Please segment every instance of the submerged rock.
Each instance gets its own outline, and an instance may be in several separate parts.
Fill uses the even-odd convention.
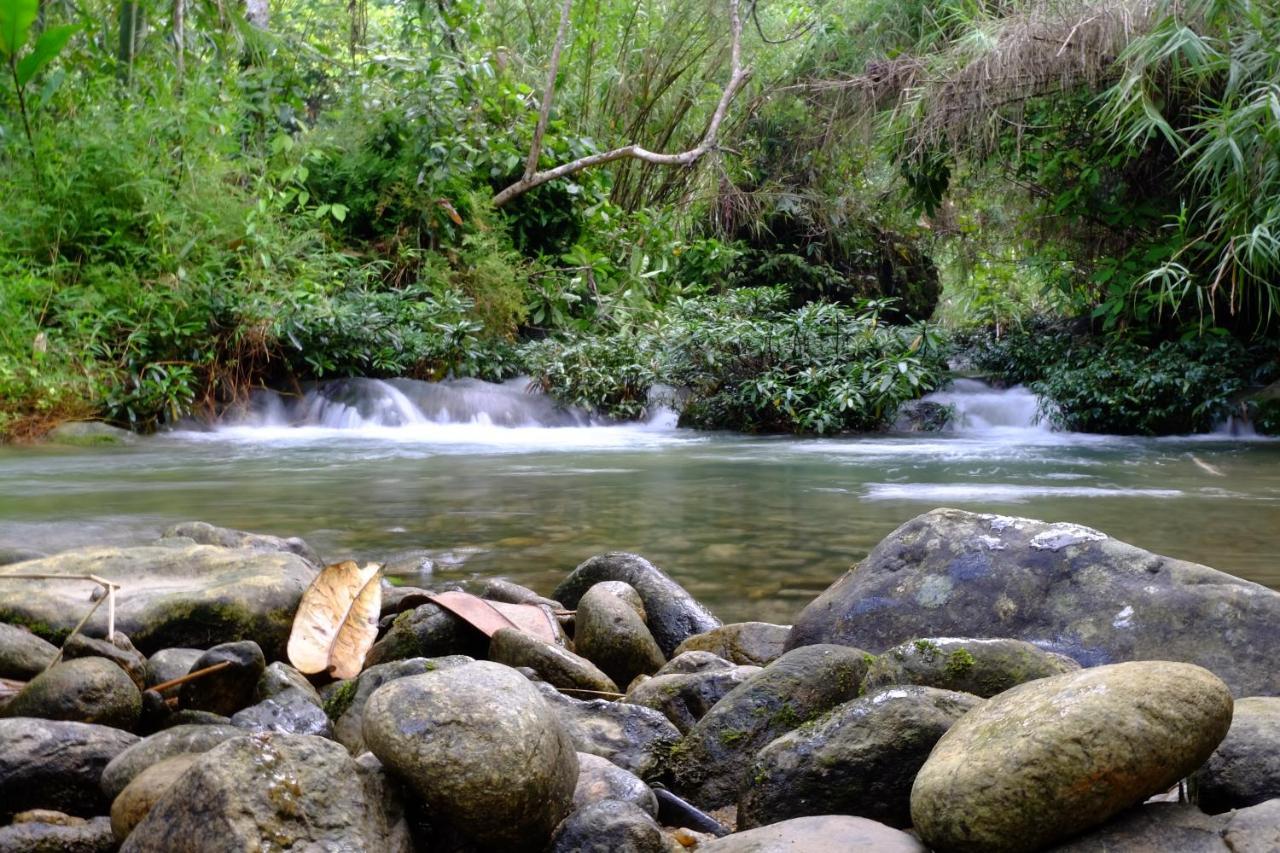
[[[504,628],[497,631],[490,640],[489,659],[515,668],[526,666],[535,671],[541,679],[556,687],[610,693],[620,692],[616,683],[589,660],[562,647],[545,642],[525,632],[510,628]]]
[[[278,850],[369,850],[408,853],[412,848],[400,804],[382,785],[366,782],[366,771],[337,743],[318,737],[281,734],[258,734],[229,740],[199,757],[152,807],[124,842],[120,853],[171,853],[176,850],[260,850],[265,845]]]
[[[704,651],[711,652],[736,664],[758,666],[762,667],[774,661],[784,653],[786,642],[791,630],[791,626],[760,622],[745,622],[728,624],[688,638],[674,651],[675,656],[690,651]]]
[[[574,809],[581,809],[590,804],[606,800],[626,802],[638,807],[653,817],[657,815],[658,803],[653,790],[637,776],[619,767],[606,759],[590,753],[578,752],[579,774],[573,796]]]
[[[889,825],[903,828],[911,826],[910,796],[915,776],[938,740],[958,719],[983,701],[972,695],[927,687],[911,686],[889,688],[835,707],[813,723],[778,738],[760,750],[744,786],[738,810],[739,827],[749,828],[805,815],[846,814],[873,819]]]
[[[574,641],[576,651],[600,668],[615,684],[628,685],[637,675],[649,675],[659,670],[666,662],[666,658],[646,625],[643,614],[628,600],[635,592],[626,584],[607,582],[595,585],[582,595],[577,606]]]
[[[56,444],[85,447],[109,445],[127,445],[135,443],[138,437],[131,431],[96,421],[67,421],[57,425],[46,434],[45,441]]]
[[[1002,693],[965,715],[941,738],[917,776],[911,796],[911,816],[922,839],[933,847],[955,852],[1014,853],[1037,850],[1089,828],[1171,786],[1201,765],[1227,733],[1233,703],[1226,685],[1208,671],[1190,664],[1149,661],[1105,666],[1029,682]]]
[[[105,768],[111,760],[139,740],[135,735],[110,727],[84,723],[25,718],[0,719],[0,822],[16,813],[34,808],[53,809],[75,815],[90,816],[105,813],[111,801],[99,789],[99,781]]]
[[[911,853],[928,853],[927,849],[911,835],[868,819],[843,815],[825,815],[796,818],[734,834],[699,845],[698,853],[807,853]]]
[[[219,527],[198,521],[177,524],[166,529],[162,535],[162,541],[168,539],[187,539],[199,544],[269,553],[274,552],[295,554],[317,567],[323,567],[324,563],[312,547],[299,537],[285,538]]]
[[[595,584],[606,581],[621,581],[633,587],[642,599],[649,629],[664,655],[670,656],[680,644],[690,637],[719,627],[721,623],[666,573],[639,555],[623,552],[613,552],[590,558],[581,564],[556,588],[551,597],[569,608],[576,608],[582,596]]]
[[[247,732],[240,728],[224,725],[178,725],[164,730],[132,743],[112,758],[99,773],[102,790],[108,802],[113,801],[135,777],[151,766],[176,755],[207,752],[229,739],[247,736]]]
[[[397,679],[375,691],[364,711],[364,739],[375,756],[419,797],[433,817],[483,848],[513,850],[542,850],[559,822],[570,812],[579,772],[575,747],[551,708],[528,680],[506,666],[480,661],[458,667]]]
[[[562,695],[549,685],[536,684],[540,691],[569,735],[578,751],[600,756],[643,779],[652,780],[663,772],[669,755],[680,740],[680,732],[660,712],[624,701],[608,701],[601,699],[583,701]]]
[[[174,539],[174,544],[123,548],[103,547],[71,550],[36,561],[0,567],[0,577],[12,572],[64,575],[94,574],[121,584],[126,593],[120,593],[116,608],[116,628],[129,636],[138,649],[147,654],[168,647],[208,647],[219,643],[248,639],[257,641],[271,659],[283,658],[294,614],[302,594],[316,574],[316,568],[294,554],[186,544]],[[92,585],[80,580],[0,583],[0,621],[27,626],[48,640],[60,643],[90,608]],[[84,630],[92,636],[106,635],[106,607],[99,607]]]
[[[24,681],[29,680],[45,670],[57,656],[58,648],[27,630],[18,626],[0,622],[0,678],[14,679]]]
[[[1249,697],[1236,700],[1230,728],[1225,738],[1194,777],[1199,806],[1210,814],[1254,805],[1280,796],[1280,697]]]
[[[1280,593],[1199,565],[1156,555],[1081,526],[941,509],[914,518],[889,535],[864,560],[807,606],[797,619],[787,644],[792,648],[815,643],[840,643],[880,651],[919,637],[996,635],[1026,640],[1067,655],[1088,666],[1127,660],[1177,660],[1198,664],[1218,674],[1238,696],[1280,694],[1280,668],[1273,664],[1280,614]]]
[[[670,853],[663,834],[652,816],[632,803],[615,800],[604,800],[579,808],[567,817],[557,829],[551,843],[550,853]]]
[[[690,731],[671,756],[672,788],[702,808],[716,808],[735,802],[756,752],[773,740],[824,713],[832,707],[856,697],[867,668],[867,654],[859,649],[832,645],[816,645],[790,651],[725,696]]]
[[[1003,639],[926,638],[904,643],[881,654],[870,667],[864,683],[866,692],[889,685],[922,685],[963,692],[986,698],[1028,681],[1079,670],[1081,665],[1069,657],[1046,651],[1024,641]]]
[[[137,725],[141,712],[141,694],[129,676],[112,661],[98,657],[86,657],[59,663],[34,678],[0,711],[0,715],[10,717],[31,717],[96,724],[131,730]]]

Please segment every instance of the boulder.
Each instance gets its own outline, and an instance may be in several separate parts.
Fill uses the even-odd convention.
[[[112,758],[99,773],[102,791],[108,802],[112,802],[134,778],[149,767],[175,755],[206,752],[227,740],[248,735],[243,729],[224,724],[220,725],[178,725],[161,731],[140,740],[135,738],[133,743]],[[95,786],[99,783],[95,777]]]
[[[229,740],[200,756],[153,805],[122,845],[120,853],[169,853],[176,850],[260,850],[266,845],[275,850],[363,850],[408,853],[413,850],[400,805],[381,781],[367,778],[367,772],[337,743],[318,737],[283,734],[256,734]]]
[[[103,547],[71,550],[42,559],[0,567],[0,577],[10,574],[98,575],[123,585],[116,607],[116,628],[128,635],[139,650],[148,654],[170,646],[204,647],[245,638],[258,641],[271,659],[283,658],[294,614],[302,594],[318,570],[295,554],[186,544],[174,539],[174,544],[133,547]],[[59,644],[90,608],[92,584],[77,580],[0,584],[0,621],[27,626],[46,639]],[[84,630],[92,636],[105,636],[106,607],[99,607]]]
[[[720,621],[661,569],[639,555],[622,552],[612,552],[591,558],[578,566],[553,592],[551,598],[562,602],[570,609],[576,608],[582,596],[595,584],[605,581],[621,581],[633,587],[642,599],[647,617],[648,628],[664,655],[670,656],[683,641],[694,635],[706,632],[720,626]]]
[[[675,651],[675,655],[690,651],[704,651],[711,652],[736,664],[758,666],[763,667],[783,655],[791,626],[760,622],[745,622],[728,624],[686,639]]]
[[[658,802],[653,790],[637,776],[615,765],[606,759],[589,753],[578,752],[579,774],[573,796],[573,806],[575,810],[605,800],[626,802],[640,808],[648,814],[656,817],[658,812]]]
[[[489,659],[513,667],[530,667],[540,678],[556,687],[610,693],[619,693],[618,685],[590,661],[564,648],[541,640],[531,635],[512,628],[504,628],[497,631],[490,640]]]
[[[59,663],[34,678],[0,711],[0,715],[10,717],[33,717],[104,725],[131,731],[138,722],[141,712],[141,694],[129,676],[112,661],[97,657],[86,657]]]
[[[180,648],[168,648],[157,651],[147,660],[146,677],[146,686],[150,687],[167,682],[188,674],[203,653],[202,649]]]
[[[439,658],[412,658],[368,667],[357,678],[339,682],[324,703],[325,712],[334,723],[334,737],[355,755],[366,751],[363,730],[363,713],[369,698],[380,686],[400,678],[426,673],[474,662],[473,658],[458,655]]]
[[[243,549],[265,553],[289,553],[299,556],[314,566],[323,567],[323,562],[313,548],[301,538],[295,537],[285,538],[218,527],[199,521],[181,523],[167,528],[162,535],[162,540],[185,539],[200,544],[232,549]]]
[[[1216,813],[1260,803],[1280,796],[1280,697],[1250,697],[1235,700],[1232,723],[1226,737],[1193,778],[1200,807],[1207,812]]]
[[[570,812],[579,770],[574,746],[556,714],[529,681],[507,666],[483,661],[398,679],[381,687],[370,698],[364,712],[364,739],[372,753],[423,802],[431,815],[480,847],[508,850],[541,850],[558,824]]]
[[[201,753],[182,753],[163,760],[143,770],[115,798],[111,805],[110,826],[117,840],[123,841],[152,808],[176,783],[181,776],[201,757]]]
[[[911,835],[868,819],[843,815],[827,815],[796,818],[734,834],[698,845],[698,853],[872,853],[928,853],[927,849]]]
[[[889,688],[837,706],[811,724],[786,734],[762,748],[744,785],[738,809],[738,827],[750,828],[806,815],[846,814],[869,818],[901,829],[911,826],[910,799],[913,780],[937,741],[958,719],[983,701],[969,694],[918,686]]]
[[[433,603],[427,602],[396,616],[389,630],[371,648],[365,660],[366,667],[408,658],[432,658],[462,655],[474,658],[485,658],[489,640],[477,629]]]
[[[658,675],[633,685],[626,695],[626,701],[658,710],[671,721],[682,734],[687,734],[697,722],[709,712],[713,706],[732,691],[761,671],[759,666],[733,666],[729,668],[699,672]]]
[[[1092,827],[1170,787],[1200,766],[1227,733],[1233,709],[1228,686],[1207,670],[1185,663],[1145,661],[1104,666],[1025,683],[990,699],[964,716],[940,739],[917,776],[911,795],[911,813],[916,831],[927,844],[946,851],[1000,853],[1038,850]]]
[[[680,740],[680,731],[658,711],[623,701],[608,701],[601,699],[583,701],[563,695],[547,684],[536,684],[544,698],[552,707],[578,751],[600,756],[643,779],[651,780],[661,776],[665,769],[668,757]]]
[[[36,819],[17,821],[8,826],[0,827],[0,851],[7,853],[114,853],[117,847],[109,819],[101,816],[91,819],[73,818],[69,821]]]
[[[704,809],[717,808],[735,802],[755,754],[768,743],[839,704],[856,697],[870,656],[857,648],[829,645],[814,645],[790,651],[722,698],[690,731],[672,754],[670,768],[674,790]]]
[[[89,816],[106,813],[111,798],[104,797],[98,784],[104,769],[112,759],[139,740],[135,735],[110,727],[85,723],[26,718],[0,719],[0,822],[21,811],[34,808],[54,809],[75,815]]]
[[[69,660],[88,657],[106,658],[116,664],[129,676],[139,691],[146,690],[147,660],[132,644],[127,636],[117,630],[110,640],[92,638],[78,632],[67,639],[63,647],[63,660]]]
[[[58,648],[24,628],[0,622],[0,678],[13,679],[23,681],[29,680],[45,670],[57,656]]]
[[[669,849],[660,828],[650,815],[632,803],[614,800],[603,800],[578,809],[568,816],[555,831],[549,853],[668,853]]]
[[[266,665],[262,650],[255,641],[247,640],[216,645],[202,654],[192,666],[192,673],[223,663],[229,664],[224,668],[184,683],[179,689],[179,707],[185,710],[203,711],[229,717],[252,703],[255,690]]]
[[[1079,670],[1080,664],[1068,657],[1043,650],[1025,641],[1006,639],[926,638],[904,643],[881,654],[870,667],[864,682],[865,692],[891,685],[921,685],[967,693],[986,698],[1028,681]]]
[[[631,588],[624,584],[603,583],[593,586],[578,601],[575,625],[574,644],[576,651],[596,665],[618,685],[627,685],[638,675],[654,673],[666,663],[666,658],[645,623],[644,618],[628,599]]]
[[[878,652],[921,636],[998,636],[1026,640],[1090,666],[1129,660],[1174,660],[1198,664],[1218,674],[1237,695],[1280,695],[1280,668],[1274,666],[1273,655],[1280,623],[1280,593],[1203,566],[1156,555],[1080,526],[939,508],[905,523],[875,547],[865,560],[803,609],[787,642],[790,648],[816,643],[847,643]]]

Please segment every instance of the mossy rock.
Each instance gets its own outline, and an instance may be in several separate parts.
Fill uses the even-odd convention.
[[[1044,650],[1028,642],[1008,639],[924,638],[901,644],[881,654],[871,666],[864,681],[864,693],[889,685],[921,685],[967,693],[987,698],[1024,682],[1078,670],[1080,665],[1069,657]]]

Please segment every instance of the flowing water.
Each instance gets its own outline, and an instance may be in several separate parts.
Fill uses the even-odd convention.
[[[386,560],[406,583],[424,583],[502,575],[546,592],[580,560],[608,549],[638,550],[669,570],[723,618],[785,621],[900,523],[930,508],[946,506],[1084,523],[1151,550],[1209,565],[1280,588],[1275,536],[1280,529],[1280,443],[1223,435],[1181,439],[1141,439],[1056,433],[1034,423],[1035,398],[1023,389],[997,391],[965,379],[932,399],[956,407],[958,429],[940,434],[894,434],[832,439],[750,437],[679,430],[668,412],[645,424],[603,425],[525,392],[523,383],[345,380],[320,387],[295,400],[265,394],[237,421],[212,430],[178,430],[122,448],[0,448],[0,546],[51,550],[96,542],[128,542],[154,536],[172,522],[190,520],[307,539],[326,557]]]

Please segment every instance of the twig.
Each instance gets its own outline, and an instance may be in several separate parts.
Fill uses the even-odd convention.
[[[153,691],[161,692],[225,669],[232,665],[233,661],[225,660],[201,669],[148,688]]]
[[[560,692],[567,693],[577,693],[600,696],[615,699],[624,698],[625,694],[581,688],[562,688],[557,688]]]
[[[121,588],[120,584],[107,580],[96,575],[69,575],[34,573],[16,573],[12,574],[0,574],[0,580],[9,579],[38,580],[77,580],[90,581],[97,584],[106,591],[105,595],[94,602],[92,607],[68,634],[57,654],[46,670],[60,661],[67,642],[84,627],[105,599],[108,605],[107,641],[114,641],[115,627],[115,591]]]

